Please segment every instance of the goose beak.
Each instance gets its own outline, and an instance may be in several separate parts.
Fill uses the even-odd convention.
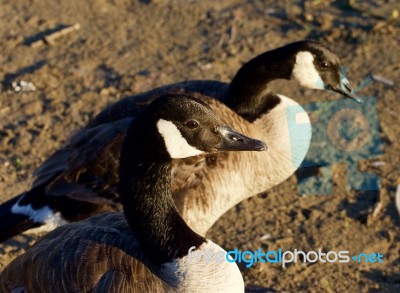
[[[264,151],[268,149],[265,143],[259,140],[248,137],[226,126],[219,126],[217,131],[221,134],[222,140],[214,147],[220,151]]]
[[[331,91],[332,90],[344,96],[352,99],[359,103],[363,103],[363,100],[359,97],[358,97],[347,78],[345,78],[343,77],[338,85],[334,87],[331,87]]]

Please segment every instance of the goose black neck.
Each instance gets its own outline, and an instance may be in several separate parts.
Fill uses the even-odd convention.
[[[268,83],[277,79],[290,79],[295,60],[294,57],[294,46],[286,46],[274,50],[263,53],[242,66],[230,84],[226,101],[226,104],[237,113],[249,121],[253,121],[271,110],[280,102],[280,98],[276,94],[272,93],[268,87]]]
[[[120,176],[120,192],[126,218],[133,232],[150,259],[156,263],[164,263],[186,255],[191,246],[199,246],[206,240],[188,227],[178,212],[172,198],[171,191],[171,160],[166,150],[162,147],[164,143],[155,128],[150,130],[142,131],[133,125],[128,131],[121,153]]]

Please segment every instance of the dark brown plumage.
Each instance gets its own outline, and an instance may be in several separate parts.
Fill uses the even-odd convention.
[[[133,256],[139,257],[135,251],[139,246],[136,239],[132,234],[125,218],[122,213],[109,213],[98,215],[85,221],[66,225],[49,233],[46,238],[34,245],[29,252],[14,260],[11,267],[7,267],[0,275],[0,292],[9,292],[13,288],[18,292],[40,292],[45,293],[42,288],[46,288],[46,292],[102,292],[116,293],[149,292],[165,292],[164,284],[156,275],[152,274],[145,265]],[[96,267],[88,269],[87,263],[96,263]],[[29,291],[17,291],[17,288],[29,288]],[[113,222],[113,228],[108,226]],[[109,284],[113,284],[112,289]]]

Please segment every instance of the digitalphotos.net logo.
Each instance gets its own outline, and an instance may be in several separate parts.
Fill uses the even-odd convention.
[[[223,251],[215,252],[211,250],[196,250],[196,246],[192,246],[188,252],[188,263],[193,264],[201,262],[210,263],[220,263],[224,262],[235,263],[244,263],[247,269],[251,267],[258,262],[260,263],[281,264],[282,268],[286,268],[287,264],[300,262],[303,263],[314,263],[318,262],[323,264],[328,263],[347,263],[351,262],[360,263],[384,263],[384,256],[380,253],[362,253],[351,255],[348,250],[334,251],[323,252],[321,248],[316,251],[310,251],[306,252],[301,250],[294,249],[293,251],[283,251],[283,249],[263,251],[260,247],[258,250],[250,251],[249,250],[243,251],[236,249],[225,252]]]

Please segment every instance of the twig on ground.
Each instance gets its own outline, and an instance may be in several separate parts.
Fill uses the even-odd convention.
[[[59,30],[53,32],[34,42],[30,45],[32,48],[36,48],[41,46],[45,44],[54,45],[60,37],[64,36],[80,29],[80,25],[81,24],[77,23],[76,24],[62,28]]]

